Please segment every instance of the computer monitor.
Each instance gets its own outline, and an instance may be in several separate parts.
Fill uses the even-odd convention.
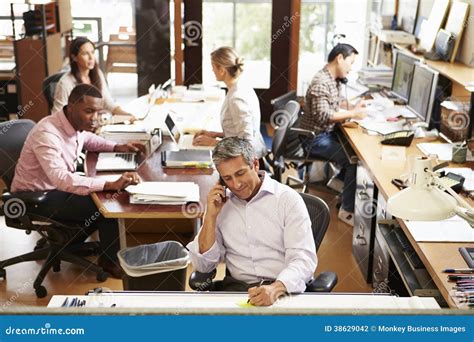
[[[421,61],[417,58],[409,55],[399,50],[396,50],[394,68],[394,72],[392,81],[392,85],[391,89],[393,94],[401,99],[407,103],[408,99],[411,87],[414,67],[415,63]]]
[[[424,64],[417,62],[414,68],[412,84],[409,97],[408,106],[420,119],[429,124],[432,112],[438,78],[439,73]]]

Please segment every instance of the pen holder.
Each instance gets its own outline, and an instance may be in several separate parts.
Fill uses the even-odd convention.
[[[463,163],[466,161],[467,151],[467,145],[463,143],[459,143],[457,144],[453,144],[452,155],[452,161],[456,163]]]

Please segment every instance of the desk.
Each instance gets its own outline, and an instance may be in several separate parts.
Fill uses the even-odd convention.
[[[218,173],[213,169],[164,169],[161,164],[161,151],[166,150],[176,150],[175,144],[170,141],[169,138],[165,138],[163,143],[160,147],[137,171],[142,181],[167,181],[176,182],[183,181],[194,182],[198,184],[200,189],[200,203],[191,203],[185,206],[132,204],[129,203],[129,195],[124,191],[111,192],[113,191],[93,193],[92,197],[95,203],[104,217],[118,219],[119,225],[120,248],[126,247],[126,237],[125,224],[124,220],[128,218],[135,219],[167,219],[174,218],[194,220],[195,228],[195,233],[200,226],[200,219],[204,213],[206,203],[207,195],[212,187],[217,183],[218,177]],[[120,173],[112,172],[103,172],[97,174],[95,167],[97,160],[97,153],[88,153],[86,159],[86,172],[88,176],[101,178],[102,177],[109,178],[114,175],[115,180]]]
[[[93,294],[85,296],[70,296],[56,295],[51,298],[47,308],[59,308],[68,296],[70,301],[75,297],[86,301],[85,308],[104,308],[116,304],[116,308],[154,308],[160,310],[171,310],[176,314],[190,313],[203,314],[236,314],[240,313],[251,314],[280,314],[303,313],[307,310],[330,309],[348,310],[355,311],[371,309],[393,309],[410,310],[417,309],[421,310],[434,309],[440,309],[434,298],[408,297],[399,297],[387,295],[361,294],[300,294],[283,297],[270,307],[242,307],[241,302],[246,303],[249,296],[245,293],[214,293],[182,292],[118,293]]]
[[[177,147],[167,136],[160,147],[137,171],[142,181],[167,181],[174,182],[185,181],[198,183],[200,190],[200,203],[190,203],[185,206],[129,204],[129,195],[124,191],[93,193],[92,198],[104,217],[118,219],[119,226],[120,248],[126,247],[126,238],[125,219],[191,219],[194,223],[194,232],[196,233],[200,225],[200,219],[204,214],[207,196],[211,188],[217,183],[218,173],[212,169],[164,169],[161,164],[161,151],[168,150],[177,150]],[[144,125],[151,128],[159,127],[165,135],[170,135],[164,123],[167,112],[172,111],[180,129],[188,128],[214,130],[220,131],[219,112],[223,99],[209,99],[204,102],[192,103],[184,103],[177,99],[159,99],[144,120]],[[115,180],[121,172],[96,172],[97,153],[88,153],[86,160],[86,174],[91,177],[102,177]],[[148,96],[143,96],[134,100],[124,107],[133,114],[133,108],[148,108]]]
[[[379,143],[380,137],[365,134],[360,128],[344,128],[343,131],[358,157],[378,189],[380,195],[386,200],[395,193],[399,191],[391,182],[392,178],[396,178],[405,172],[405,162],[381,162],[381,153],[382,145]],[[428,243],[430,242],[417,243],[413,238],[407,228],[403,220],[398,220],[399,224],[425,266],[429,274],[443,297],[450,307],[458,307],[449,295],[453,283],[448,283],[446,274],[442,273],[441,270],[447,268],[463,268],[467,266],[458,251],[458,247],[465,246],[474,247],[474,243]],[[417,143],[425,141],[434,140],[426,137],[425,139],[415,139],[409,148],[407,148],[406,155],[423,155],[416,146]],[[469,167],[474,167],[474,163],[469,163]],[[453,167],[459,167],[459,164],[452,164]]]

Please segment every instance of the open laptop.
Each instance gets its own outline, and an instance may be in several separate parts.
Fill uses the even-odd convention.
[[[158,134],[154,134],[146,144],[146,153],[122,152],[105,152],[99,153],[98,160],[96,166],[96,171],[133,171],[138,169],[158,148],[161,144],[161,130]]]
[[[180,150],[212,150],[215,146],[197,146],[193,145],[193,141],[194,135],[192,134],[183,134],[183,132],[179,130],[173,119],[170,114],[167,114],[165,121],[166,128],[168,129],[171,138],[177,145]]]

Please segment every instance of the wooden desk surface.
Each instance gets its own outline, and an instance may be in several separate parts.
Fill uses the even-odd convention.
[[[381,155],[382,145],[379,143],[381,138],[377,136],[373,136],[366,134],[359,128],[344,128],[343,130],[354,150],[363,164],[371,175],[383,197],[387,199],[400,190],[391,183],[392,179],[398,177],[406,172],[405,167],[405,162],[382,162]],[[426,242],[417,243],[412,236],[406,226],[403,220],[398,220],[404,232],[427,269],[436,285],[451,308],[457,306],[448,294],[454,283],[448,283],[446,274],[441,272],[442,269],[449,268],[465,268],[466,265],[457,248],[464,246],[474,247],[474,243]],[[431,138],[425,139],[415,139],[407,151],[406,155],[422,155],[421,151],[416,147],[416,144],[423,141],[432,141],[437,139]],[[459,167],[462,165],[453,163],[451,167]],[[468,163],[469,166],[474,167],[474,163]]]
[[[185,206],[177,205],[160,205],[130,204],[128,192],[122,191],[117,192],[111,191],[106,191],[92,194],[92,198],[104,217],[109,218],[137,218],[141,219],[152,218],[193,218],[202,217],[204,213],[206,203],[207,195],[212,187],[217,183],[218,177],[218,173],[213,169],[167,169],[162,167],[161,162],[161,151],[166,150],[176,149],[176,147],[168,138],[164,138],[164,142],[160,147],[137,171],[142,181],[147,181],[194,182],[198,184],[200,189],[200,203],[191,203]],[[97,173],[95,167],[97,160],[97,153],[88,153],[86,160],[86,171],[89,176],[96,177],[118,178],[121,172],[103,172]]]

